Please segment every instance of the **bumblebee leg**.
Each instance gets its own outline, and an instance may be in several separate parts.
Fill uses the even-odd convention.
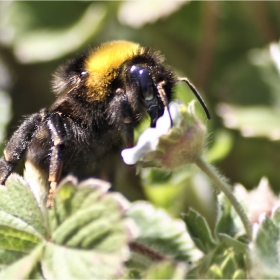
[[[0,183],[1,185],[4,184],[7,178],[11,173],[15,165],[16,164],[11,163],[6,161],[5,157],[2,157],[0,160]]]
[[[57,186],[58,183],[61,177],[62,164],[61,153],[61,148],[63,144],[65,136],[65,130],[63,125],[61,121],[60,115],[56,114],[52,114],[47,123],[49,130],[51,134],[52,145],[51,149],[49,169],[49,175],[48,180],[50,184],[50,188],[48,196],[47,205],[47,207],[52,207],[53,205],[53,195]]]
[[[17,164],[19,160],[23,157],[23,155],[29,144],[34,134],[38,127],[41,123],[46,114],[45,111],[41,111],[40,113],[34,114],[24,121],[22,125],[18,128],[7,143],[4,152],[4,156],[0,160],[0,184],[4,184],[7,178],[13,170]]]
[[[132,147],[134,144],[134,130],[133,117],[133,113],[131,108],[126,97],[122,99],[121,104],[122,117],[123,125],[123,132],[125,140],[125,143],[127,147]]]
[[[134,143],[134,133],[133,112],[128,100],[127,96],[122,89],[117,89],[116,94],[114,98],[111,102],[108,109],[108,112],[114,112],[114,114],[109,114],[110,116],[110,123],[116,125],[114,126],[118,126],[120,131],[122,132],[122,136],[126,146],[128,147],[132,147]]]

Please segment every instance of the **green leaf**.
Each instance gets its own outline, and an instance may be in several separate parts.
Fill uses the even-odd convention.
[[[222,193],[218,195],[219,209],[219,214],[217,222],[216,229],[215,229],[217,234],[226,234],[233,237],[234,236],[239,232],[243,231],[244,227],[241,222],[239,217],[236,213],[231,204],[227,198],[223,193]]]
[[[91,179],[84,181],[79,184],[79,190],[80,191],[76,192],[76,187],[78,183],[76,178],[69,176],[61,183],[64,187],[57,190],[55,198],[56,201],[55,206],[55,212],[53,208],[49,213],[49,223],[53,232],[61,223],[65,221],[66,218],[70,216],[75,212],[79,210],[86,209],[90,206],[92,206],[92,202],[97,200],[109,190],[110,184],[104,181],[96,179]]]
[[[235,257],[233,252],[230,252],[222,263],[220,267],[221,267],[222,274],[224,279],[231,279],[238,267],[236,262]]]
[[[235,273],[238,269],[243,271],[246,270],[246,265],[245,261],[246,257],[246,253],[242,252],[242,253],[237,252],[231,245],[234,241],[230,239],[225,239],[225,242],[220,242],[222,243],[217,244],[215,248],[201,258],[198,262],[196,266],[191,269],[188,273],[188,278],[194,279],[231,279]],[[229,241],[232,242],[228,245]]]
[[[71,211],[73,212],[87,207],[90,206],[93,200],[97,200],[105,194],[107,193],[111,186],[108,182],[102,180],[96,179],[89,179],[85,181],[82,181],[79,185],[79,192],[77,192],[71,201]]]
[[[130,203],[120,194],[107,192],[109,185],[101,180],[91,180],[85,181],[78,185],[77,180],[72,177],[66,178],[58,187],[54,196],[54,205],[51,210],[47,210],[48,220],[53,233],[48,238],[51,242],[42,243],[42,234],[46,234],[45,223],[41,211],[28,187],[20,176],[13,175],[7,182],[7,187],[1,186],[0,192],[2,192],[0,210],[0,262],[0,266],[4,267],[3,274],[5,278],[15,278],[19,279],[28,278],[64,279],[83,278],[109,278],[122,276],[125,268],[124,263],[129,259],[129,249],[128,244],[135,234],[134,224],[124,216],[125,211]],[[41,243],[36,250],[31,250]],[[5,268],[6,264],[13,264]]]
[[[41,243],[47,232],[44,219],[40,209],[32,193],[28,186],[21,177],[13,173],[8,179],[5,186],[0,186],[0,266],[4,267],[20,259],[33,250],[37,245]]]
[[[221,269],[217,264],[213,264],[215,265],[212,265],[209,269],[208,275],[209,279],[224,279]]]
[[[0,249],[0,269],[4,268],[8,265],[20,259],[26,255],[25,253],[16,251],[11,251],[3,249]]]
[[[217,244],[215,240],[212,235],[208,225],[204,217],[199,214],[199,213],[192,209],[190,209],[188,213],[182,215],[183,219],[185,222],[187,226],[188,232],[198,248],[205,253],[209,252],[216,247]]]
[[[185,264],[181,263],[173,263],[170,261],[164,261],[153,265],[149,268],[144,278],[147,279],[185,279],[185,276],[187,272],[187,268]]]
[[[15,41],[15,53],[18,59],[19,60],[24,63],[37,63],[56,59],[75,51],[91,38],[99,30],[104,18],[105,18],[106,12],[104,5],[91,4],[88,8],[77,22],[65,29],[59,29],[47,28],[39,30],[29,30],[22,36],[18,36]],[[73,42],[73,36],[75,39]]]
[[[280,207],[279,207],[273,211],[272,216],[272,220],[275,225],[279,228],[280,228]]]
[[[246,244],[243,243],[225,234],[219,234],[220,240],[225,243],[228,247],[232,247],[235,251],[237,253],[246,253],[247,249],[248,249],[246,245]]]
[[[2,155],[2,150],[4,139],[6,135],[6,127],[10,120],[12,115],[11,108],[11,98],[7,92],[3,91],[3,87],[1,87],[0,92],[0,143],[1,157]],[[6,73],[7,69],[7,67],[2,59],[0,59],[0,70],[2,73]]]
[[[54,202],[54,206],[48,213],[49,224],[52,232],[56,232],[55,231],[64,221],[70,215],[71,209],[71,200],[73,197],[76,190],[75,187],[78,183],[76,178],[74,177],[68,177],[62,181],[59,185],[64,187],[57,188],[54,198],[55,204]]]
[[[279,228],[275,225],[271,219],[267,217],[263,217],[258,229],[256,229],[256,236],[253,241],[250,245],[250,259],[252,262],[252,268],[251,273],[253,277],[258,278],[272,278],[276,279],[280,278],[280,241]]]
[[[0,226],[0,245],[1,249],[12,251],[16,251],[24,253],[26,253],[33,249],[40,241],[37,237],[29,233],[12,228],[8,226]]]
[[[44,251],[42,262],[42,269],[44,277],[48,279],[75,279],[79,278],[94,279],[118,277],[122,275],[125,269],[124,262],[128,260],[129,256],[129,249],[128,244],[135,234],[134,225],[131,221],[124,217],[125,210],[129,207],[129,202],[121,195],[117,193],[107,192],[109,187],[108,183],[98,180],[91,179],[84,181],[79,184],[75,178],[69,176],[58,185],[54,200],[54,206],[49,212],[50,223],[53,230],[51,238],[53,242],[48,242]]]
[[[143,278],[141,276],[140,270],[139,272],[137,269],[129,269],[131,270],[127,270],[125,274],[122,277],[122,279],[139,279]]]
[[[32,234],[35,234],[39,237],[43,238],[47,234],[46,225],[44,218],[40,209],[29,187],[22,177],[16,174],[12,174],[6,181],[6,186],[0,186],[0,211],[7,213],[25,222],[29,226],[25,229]]]
[[[247,279],[247,278],[246,274],[244,270],[238,269],[238,271],[237,269],[233,275],[232,279]]]
[[[240,130],[241,134],[246,137],[266,137],[272,140],[279,140],[280,131],[279,124],[280,112],[276,107],[275,109],[267,106],[234,106],[230,104],[221,104],[218,109],[218,112],[223,119],[224,123],[226,127]]]
[[[43,244],[42,244],[38,246],[28,255],[4,269],[0,272],[0,279],[35,279],[35,275],[37,279],[39,275],[39,271],[38,264],[42,254],[43,248]]]
[[[229,152],[231,151],[233,144],[233,137],[228,130],[222,129],[218,129],[220,130],[215,130],[215,134],[213,136],[213,143],[207,152],[207,158],[209,162],[215,162],[222,159],[226,157]]]
[[[167,257],[179,261],[187,261],[196,256],[198,251],[194,249],[194,244],[187,233],[183,221],[171,218],[164,210],[155,208],[150,203],[142,201],[133,202],[126,215],[134,220],[139,228],[139,236],[131,245],[133,253],[133,259],[137,259],[144,267],[149,265],[154,260],[161,260]]]
[[[106,279],[121,276],[124,268],[121,264],[124,259],[124,255],[121,251],[111,254],[98,251],[99,250],[83,250],[71,248],[50,243],[48,243],[45,248],[42,263],[42,268],[45,279]],[[128,252],[125,252],[126,256]]]
[[[197,265],[198,266],[193,267],[188,273],[188,279],[202,279],[207,278],[209,272],[209,278],[213,278],[216,272],[216,269],[214,269],[213,274],[210,269],[213,265],[214,264],[215,266],[215,259],[219,254],[220,251],[225,249],[223,244],[219,244],[219,245],[207,254],[202,257],[199,261]],[[222,273],[218,272],[218,275]],[[219,270],[220,272],[220,267]]]

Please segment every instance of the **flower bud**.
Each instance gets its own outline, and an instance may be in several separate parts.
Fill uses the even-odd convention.
[[[192,102],[187,106],[175,102],[171,102],[169,106],[170,116],[167,109],[167,107],[162,117],[158,119],[155,128],[149,128],[145,130],[139,138],[137,145],[133,148],[125,149],[122,152],[123,159],[126,164],[133,164],[138,163],[142,167],[154,167],[169,170],[173,170],[196,161],[196,159],[202,155],[206,138],[206,127],[194,114],[194,103]],[[172,120],[172,124],[171,126],[170,114]]]

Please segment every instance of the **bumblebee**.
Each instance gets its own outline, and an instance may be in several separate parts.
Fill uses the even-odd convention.
[[[94,176],[100,176],[100,164],[115,152],[119,154],[120,148],[132,146],[134,141],[134,129],[145,115],[150,116],[150,126],[154,127],[158,118],[162,116],[164,109],[172,99],[174,86],[179,81],[185,81],[199,100],[209,119],[210,116],[206,106],[199,94],[186,78],[177,78],[171,68],[164,63],[164,57],[158,52],[131,42],[123,41],[112,41],[100,45],[69,61],[55,72],[53,82],[53,90],[57,97],[56,101],[48,108],[43,109],[27,118],[15,132],[7,143],[4,151],[4,155],[0,160],[0,183],[4,184],[7,178],[21,159],[25,158],[25,173],[29,173],[27,181],[31,184],[36,179],[36,184],[43,184],[49,191],[47,206],[51,206],[53,194],[59,181],[68,174],[72,174],[81,180]]]

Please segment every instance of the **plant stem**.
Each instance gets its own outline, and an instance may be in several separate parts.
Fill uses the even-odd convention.
[[[205,173],[226,196],[229,200],[239,216],[244,226],[246,232],[248,236],[248,237],[250,241],[252,237],[252,233],[251,224],[249,220],[242,207],[234,195],[231,189],[231,187],[226,181],[218,172],[214,167],[206,162],[201,158],[198,158],[195,162],[200,169]]]
[[[141,244],[137,242],[130,242],[129,245],[131,250],[139,253],[149,258],[154,261],[161,261],[166,259],[166,257],[154,251],[150,248],[146,247],[146,246]]]

